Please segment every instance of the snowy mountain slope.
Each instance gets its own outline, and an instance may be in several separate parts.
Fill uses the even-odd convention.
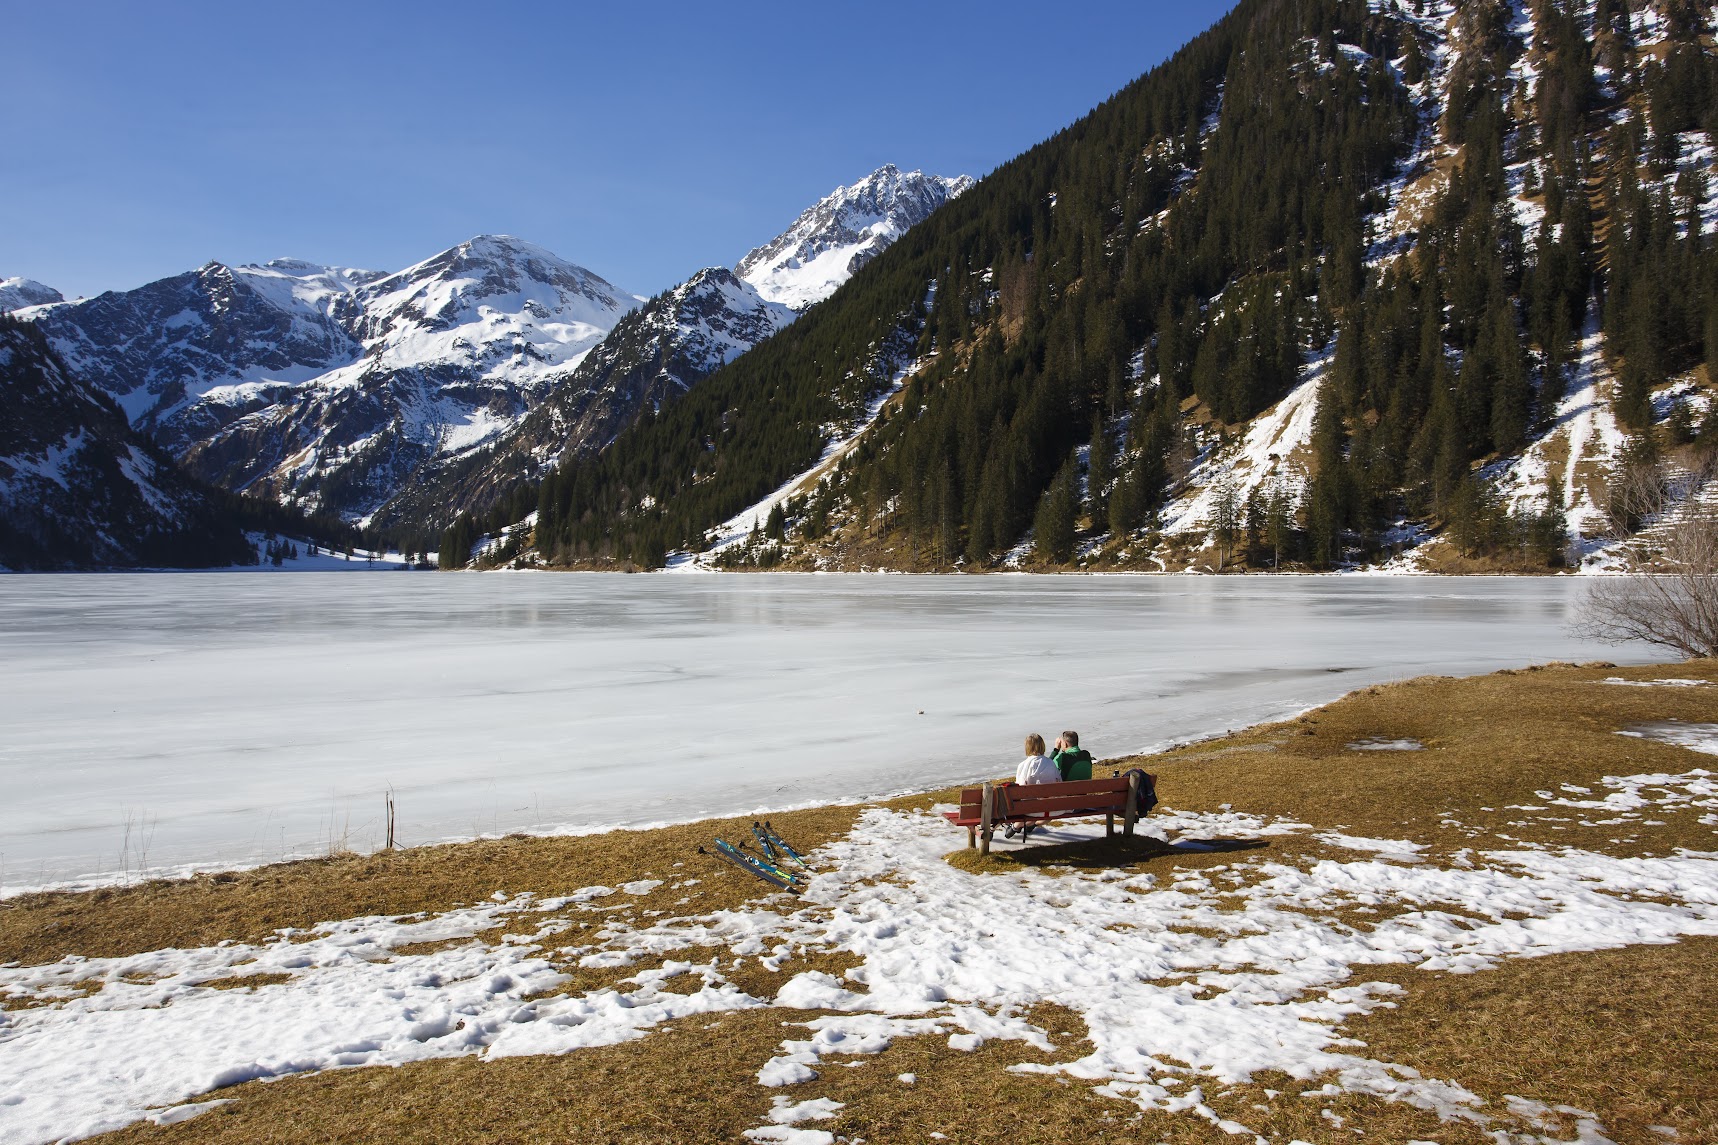
[[[0,317],[0,566],[13,569],[152,565],[196,566],[246,561],[251,551],[240,530],[184,479],[167,457],[132,428],[110,398],[84,385],[62,365],[38,329]]]
[[[824,299],[864,265],[913,226],[923,221],[938,207],[974,185],[970,177],[927,176],[918,171],[903,173],[890,163],[853,185],[838,188],[799,216],[781,235],[748,253],[734,268],[734,273],[757,288],[765,299],[800,309]]]
[[[571,370],[546,380],[541,400],[479,456],[448,454],[404,486],[380,512],[377,523],[447,520],[455,513],[484,507],[517,481],[537,479],[567,454],[592,454],[610,443],[647,408],[657,410],[713,371],[788,325],[797,315],[788,307],[763,300],[754,288],[723,268],[707,268],[621,318],[610,333]]]
[[[1284,399],[1246,425],[1245,432],[1229,443],[1213,443],[1197,460],[1179,496],[1170,501],[1159,518],[1163,531],[1173,536],[1209,530],[1220,499],[1227,497],[1243,506],[1251,496],[1266,492],[1273,483],[1285,483],[1300,493],[1318,404],[1318,391],[1331,364],[1327,354],[1309,364],[1298,386]]]
[[[399,495],[378,512],[377,523],[444,520],[452,513],[484,508],[514,483],[538,479],[567,456],[592,454],[608,446],[647,407],[656,411],[707,375],[781,330],[807,307],[826,298],[858,268],[953,195],[971,185],[971,179],[902,174],[891,165],[839,190],[800,216],[791,229],[741,260],[755,279],[721,268],[706,268],[627,315],[583,363],[545,383],[542,402],[479,454],[445,454],[403,486]]]
[[[59,291],[30,279],[19,277],[0,279],[0,313],[8,312],[29,307],[60,302],[64,300]]]
[[[38,285],[9,279],[5,289],[48,336],[74,373],[101,384],[137,427],[151,434],[196,476],[225,488],[263,493],[362,521],[437,523],[572,451],[600,450],[634,419],[785,326],[797,312],[727,270],[711,267],[664,294],[586,369],[580,363],[641,300],[542,248],[507,236],[480,236],[397,273],[332,268],[290,259],[234,268],[217,263],[131,290],[68,303]],[[931,178],[884,168],[805,212],[793,228],[743,261],[802,308],[832,292],[858,266],[971,180]]]
[[[656,410],[704,376],[785,327],[796,315],[790,308],[763,300],[752,286],[722,268],[709,268],[658,296],[621,320],[600,345],[571,372],[557,377],[553,393],[521,424],[520,435],[534,442],[533,454],[546,462],[568,450],[588,452],[606,445],[645,405]]]

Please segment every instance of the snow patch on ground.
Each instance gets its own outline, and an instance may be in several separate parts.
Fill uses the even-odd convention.
[[[826,1131],[797,1129],[793,1127],[805,1121],[828,1120],[844,1107],[844,1103],[820,1098],[795,1103],[791,1099],[779,1096],[773,1099],[773,1107],[768,1117],[769,1125],[745,1131],[743,1135],[752,1141],[782,1143],[782,1145],[833,1145],[835,1137]]]
[[[1718,755],[1718,724],[1684,723],[1676,720],[1654,723],[1639,724],[1618,733],[1627,736],[1658,741],[1688,748],[1705,754]]]
[[[1618,677],[1605,678],[1601,683],[1617,686],[1646,687],[1664,686],[1669,687],[1703,687],[1708,686],[1708,681],[1697,679],[1672,678],[1648,680],[1630,680]]]
[[[1411,738],[1388,739],[1372,738],[1350,743],[1346,745],[1349,750],[1362,751],[1422,751],[1425,746],[1421,741]]]

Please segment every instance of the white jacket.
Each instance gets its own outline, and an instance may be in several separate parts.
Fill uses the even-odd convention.
[[[1052,759],[1042,755],[1031,755],[1024,758],[1017,768],[1015,782],[1022,785],[1061,782],[1060,771]]]

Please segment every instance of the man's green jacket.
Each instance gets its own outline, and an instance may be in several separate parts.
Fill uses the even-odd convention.
[[[1085,749],[1076,747],[1059,750],[1052,757],[1059,770],[1063,781],[1073,781],[1090,780],[1092,776],[1093,757]]]

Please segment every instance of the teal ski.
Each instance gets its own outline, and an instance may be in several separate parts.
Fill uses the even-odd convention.
[[[741,857],[760,866],[774,874],[787,879],[798,885],[803,881],[801,876],[787,869],[772,859],[753,850],[743,841],[735,849]],[[730,846],[718,838],[718,845],[724,847]]]
[[[718,839],[718,848],[727,848],[714,852],[708,851],[703,846],[698,847],[698,853],[720,859],[773,886],[792,892],[798,892],[796,884],[753,863]]]
[[[771,861],[779,864],[783,858],[782,853],[771,840],[768,834],[755,820],[751,828],[753,834],[764,853]]]
[[[778,849],[790,857],[801,866],[809,870],[810,864],[776,832],[770,822],[765,821],[763,825],[763,831]]]

